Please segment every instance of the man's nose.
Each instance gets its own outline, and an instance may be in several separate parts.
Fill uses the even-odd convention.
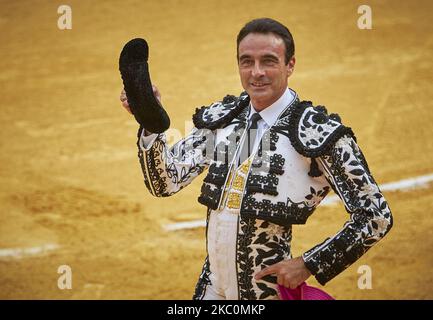
[[[253,77],[259,77],[264,76],[264,70],[260,64],[261,63],[255,63],[253,68],[252,73]]]

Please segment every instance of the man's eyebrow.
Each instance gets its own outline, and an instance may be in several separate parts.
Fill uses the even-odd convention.
[[[261,58],[266,59],[272,59],[276,61],[280,60],[279,59],[277,56],[270,54],[266,54],[261,57]],[[251,55],[247,54],[244,54],[239,57],[239,60],[243,60],[246,59],[251,58]]]
[[[262,57],[266,59],[272,58],[271,59],[279,61],[278,60],[280,59],[276,56],[271,54],[266,54]]]

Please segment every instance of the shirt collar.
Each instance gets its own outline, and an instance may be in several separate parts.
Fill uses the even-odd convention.
[[[287,88],[280,98],[271,105],[263,110],[259,112],[262,118],[269,127],[273,126],[276,122],[281,114],[286,108],[295,98],[295,94],[291,89]],[[254,108],[250,102],[250,110],[248,119],[250,120],[252,115],[257,112]]]

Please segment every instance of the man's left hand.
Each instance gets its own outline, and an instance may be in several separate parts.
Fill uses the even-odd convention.
[[[285,260],[272,265],[263,269],[255,275],[255,279],[258,280],[266,275],[275,274],[277,275],[277,283],[287,288],[295,289],[297,287],[311,276],[310,271],[306,267],[302,258],[303,257],[298,257],[289,260]]]

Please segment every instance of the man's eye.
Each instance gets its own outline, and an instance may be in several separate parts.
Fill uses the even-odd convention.
[[[242,60],[241,63],[242,66],[250,66],[252,64],[252,60]]]
[[[278,63],[273,59],[265,59],[264,62],[266,65],[272,65],[276,63]]]

